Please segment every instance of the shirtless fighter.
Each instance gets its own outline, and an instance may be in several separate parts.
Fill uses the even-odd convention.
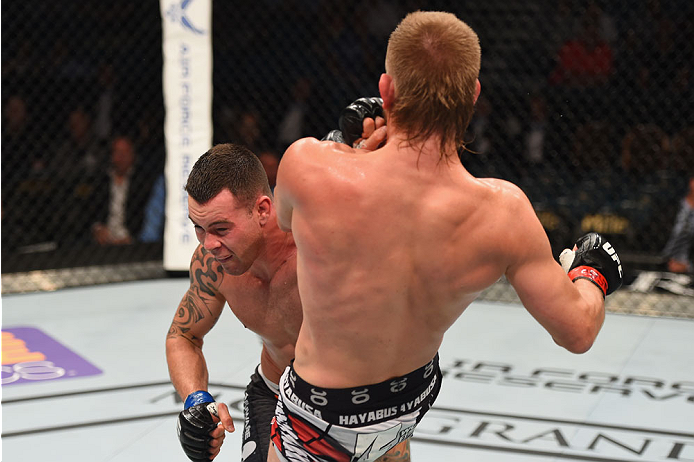
[[[408,15],[390,36],[379,88],[387,123],[387,143],[373,152],[358,152],[345,145],[308,138],[297,141],[288,148],[280,164],[275,192],[279,228],[293,233],[297,248],[297,280],[303,307],[303,322],[295,348],[295,362],[283,372],[272,433],[275,450],[270,452],[268,461],[373,461],[392,446],[409,438],[438,393],[441,379],[437,353],[445,332],[482,290],[506,275],[528,311],[559,345],[576,354],[590,349],[604,321],[604,297],[621,286],[621,265],[614,249],[597,234],[586,235],[561,256],[569,277],[552,256],[549,241],[528,199],[517,186],[502,180],[473,178],[456,156],[479,94],[480,46],[475,31],[450,13],[416,12]]]
[[[280,375],[293,357],[295,343],[301,323],[301,309],[296,280],[296,249],[291,234],[278,229],[272,196],[262,164],[251,151],[239,145],[223,144],[214,147],[197,161],[191,171],[186,186],[189,197],[189,213],[200,243],[192,258],[190,268],[190,287],[180,303],[167,336],[166,353],[171,379],[186,408],[179,416],[179,437],[184,450],[192,461],[212,460],[219,453],[226,431],[234,431],[234,424],[225,403],[214,403],[214,398],[207,392],[208,372],[202,350],[203,338],[215,324],[226,303],[243,324],[262,338],[261,360],[246,390],[244,405],[243,461],[265,462],[270,444],[270,426],[276,405]],[[382,461],[409,461],[409,445],[405,442],[383,457]],[[385,136],[377,133],[365,140],[365,149],[373,149]],[[365,136],[374,134],[373,120],[364,121]]]

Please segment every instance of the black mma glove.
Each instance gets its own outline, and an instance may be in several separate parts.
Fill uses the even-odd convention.
[[[559,259],[563,268],[568,274],[572,281],[579,279],[588,279],[602,289],[604,297],[621,287],[623,278],[621,262],[616,252],[611,245],[599,233],[589,233],[578,239],[576,243],[576,251],[565,249],[561,254]]]
[[[185,453],[189,459],[195,462],[209,462],[210,459],[209,444],[212,439],[210,434],[217,426],[211,415],[217,416],[216,403],[213,397],[208,393],[204,391],[196,391],[187,397],[184,410],[179,414],[177,430],[179,439]]]
[[[366,97],[358,99],[343,109],[339,118],[338,123],[346,144],[353,146],[354,142],[361,137],[363,130],[363,122],[365,118],[385,117],[383,109],[383,99],[376,97]]]

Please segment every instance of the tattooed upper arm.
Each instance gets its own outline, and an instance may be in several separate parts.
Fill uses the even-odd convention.
[[[223,269],[210,253],[199,245],[191,259],[190,272],[190,286],[180,303],[176,312],[167,337],[183,337],[200,347],[202,344],[202,337],[215,325],[224,307],[225,301],[219,290],[224,277]]]

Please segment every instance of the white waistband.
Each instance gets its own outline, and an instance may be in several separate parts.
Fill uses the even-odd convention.
[[[260,363],[257,369],[258,373],[261,377],[265,383],[268,388],[274,393],[279,396],[279,385],[269,380],[265,375],[262,370],[262,365],[261,367]]]

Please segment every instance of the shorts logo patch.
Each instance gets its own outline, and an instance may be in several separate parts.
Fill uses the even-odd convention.
[[[352,403],[356,405],[362,404],[368,402],[370,398],[369,392],[368,388],[366,388],[362,390],[355,390],[351,391],[352,397]]]
[[[395,380],[390,382],[390,391],[393,393],[397,393],[405,389],[407,385],[407,378],[405,377],[399,380]]]
[[[316,405],[321,406],[325,406],[329,403],[326,397],[328,392],[324,391],[320,391],[313,388],[311,389],[311,393],[310,400]]]
[[[102,371],[40,330],[35,328],[28,327],[2,328],[2,385],[26,383],[101,374]]]
[[[256,442],[254,441],[248,441],[243,445],[242,450],[242,459],[241,457],[242,462],[255,452],[256,448]]]

